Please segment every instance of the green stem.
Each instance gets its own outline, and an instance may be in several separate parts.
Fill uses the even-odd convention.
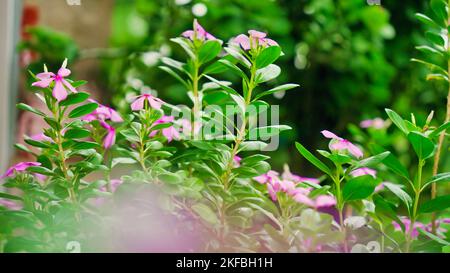
[[[415,183],[414,191],[415,193],[414,198],[413,209],[411,213],[410,222],[410,227],[408,232],[406,236],[406,245],[405,250],[407,253],[410,252],[411,245],[412,241],[412,233],[417,219],[418,213],[418,207],[420,199],[422,182],[422,175],[423,167],[426,163],[424,161],[420,159],[418,164],[417,179]]]
[[[233,167],[234,157],[237,155],[240,144],[245,140],[245,128],[246,130],[248,119],[247,121],[246,112],[247,106],[251,103],[252,93],[256,85],[255,81],[256,73],[256,66],[253,62],[251,69],[251,76],[248,84],[247,93],[245,99],[245,103],[243,111],[244,111],[243,116],[243,121],[234,144],[230,159],[229,160],[226,171],[222,177],[222,180],[225,190],[227,190],[229,186],[229,181],[231,173]]]

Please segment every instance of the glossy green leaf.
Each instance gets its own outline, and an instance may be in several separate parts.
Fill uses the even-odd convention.
[[[78,118],[89,114],[96,110],[98,108],[98,104],[96,103],[89,103],[84,105],[83,105],[76,108],[69,113],[69,118]]]
[[[60,102],[60,106],[67,106],[77,104],[83,102],[88,99],[90,95],[87,93],[80,92],[76,93],[73,93],[68,95],[66,99]]]
[[[436,145],[430,139],[418,132],[412,132],[408,134],[408,139],[417,155],[419,159],[423,160],[428,158],[432,156],[434,153],[435,147]]]
[[[394,111],[390,109],[384,109],[391,120],[401,131],[407,135],[409,132],[409,131],[405,122],[403,118]]]
[[[219,220],[217,216],[214,212],[210,207],[206,205],[201,203],[197,203],[192,206],[192,210],[200,216],[200,218],[209,223],[213,225],[215,225],[219,223]]]
[[[342,190],[343,196],[344,201],[351,201],[364,199],[370,196],[374,191],[377,184],[377,180],[370,175],[365,175],[352,178],[345,183]]]
[[[210,61],[217,57],[217,56],[220,52],[222,48],[221,43],[217,40],[207,40],[201,47],[198,53],[198,55],[200,63],[205,63]]]
[[[46,115],[46,114],[39,110],[32,107],[28,105],[23,103],[19,103],[18,105],[17,103],[17,108],[21,110],[30,112],[35,114],[41,116],[45,117]]]
[[[428,213],[440,211],[450,208],[450,195],[446,195],[442,196],[439,196],[434,199],[428,201],[424,203],[420,206],[419,212],[422,213]]]
[[[281,53],[281,48],[278,46],[271,46],[266,48],[260,53],[256,59],[256,68],[258,69],[263,68],[273,63],[280,57]]]
[[[302,145],[300,143],[296,142],[296,144],[295,144],[297,149],[304,158],[308,160],[308,161],[319,169],[323,172],[331,177],[332,175],[333,177],[332,172],[327,165],[326,165],[322,162],[310,152]]]
[[[84,129],[68,129],[64,134],[64,138],[69,139],[77,139],[89,137],[91,134],[92,133],[88,130]]]
[[[270,95],[277,92],[284,91],[292,89],[299,87],[299,85],[297,84],[285,84],[280,86],[279,86],[264,92],[260,93],[255,96],[254,100],[257,100],[265,96]]]

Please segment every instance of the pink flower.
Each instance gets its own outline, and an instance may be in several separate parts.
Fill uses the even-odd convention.
[[[123,182],[122,180],[118,179],[112,179],[110,182],[111,192],[113,192],[114,193],[117,189]],[[100,191],[105,192],[107,191],[107,187],[106,185],[102,187],[101,186]]]
[[[7,177],[11,177],[15,174],[13,173],[20,173],[24,172],[30,167],[37,166],[41,166],[41,163],[37,162],[21,162],[9,168],[6,172],[1,178],[2,179]]]
[[[368,128],[381,129],[385,128],[386,124],[384,120],[380,118],[377,118],[373,119],[364,120],[360,123],[360,127],[363,128]]]
[[[182,33],[182,36],[189,39],[193,41],[197,39],[198,40],[204,41],[205,40],[217,40],[214,36],[207,32],[205,30],[198,22],[195,18],[194,23],[194,30],[188,30]]]
[[[138,111],[144,109],[144,106],[146,100],[149,103],[150,107],[156,109],[160,109],[163,103],[163,102],[161,99],[157,98],[150,94],[145,94],[138,96],[135,101],[131,104],[131,109],[134,111]]]
[[[37,141],[42,141],[53,142],[53,140],[49,137],[44,134],[45,133],[39,133],[41,134],[37,134],[30,137],[32,140]]]
[[[18,204],[15,202],[5,199],[0,199],[0,206],[2,206],[10,210],[20,210],[24,207],[23,206]]]
[[[361,168],[353,170],[350,174],[354,177],[357,177],[366,175],[370,175],[374,178],[376,178],[377,171],[366,167]]]
[[[377,186],[376,185],[375,191],[376,193],[382,191],[385,187],[384,183],[386,182],[383,182],[381,183]]]
[[[271,183],[274,180],[279,180],[278,175],[279,175],[278,172],[272,170],[267,173],[253,178],[253,179],[261,184]]]
[[[319,184],[320,182],[320,180],[316,178],[312,178],[304,177],[294,174],[291,173],[287,171],[285,171],[284,173],[283,171],[282,178],[285,179],[290,180],[298,183],[307,182],[315,184]]]
[[[307,205],[307,206],[312,207],[317,209],[325,207],[331,207],[336,205],[336,200],[333,196],[327,195],[321,195],[319,196],[314,200],[302,193],[298,193],[293,197],[296,202]]]
[[[235,166],[235,167],[239,167],[240,165],[240,161],[241,163],[242,158],[236,155],[235,157],[234,155],[233,162]]]
[[[114,109],[107,106],[101,104],[94,100],[90,99],[89,101],[98,104],[98,108],[91,113],[82,118],[84,120],[89,122],[95,120],[103,121],[110,120],[113,122],[123,122],[123,120],[119,113],[115,110]]]
[[[111,147],[115,144],[116,136],[116,131],[114,127],[103,121],[100,122],[100,123],[102,127],[106,129],[107,131],[107,133],[104,139],[103,140],[103,146],[105,149],[109,149]]]
[[[179,140],[180,138],[180,134],[178,130],[173,126],[169,126],[169,127],[161,129],[161,132],[164,137],[170,142],[175,139],[175,140]],[[153,126],[160,124],[170,123],[174,122],[174,117],[172,116],[163,116],[163,117],[156,121],[155,121]],[[158,130],[152,130],[149,136],[154,137],[158,132]]]
[[[403,224],[404,224],[405,228],[405,233],[408,234],[411,232],[411,236],[414,238],[416,238],[420,235],[419,234],[418,228],[422,229],[426,229],[426,227],[423,223],[419,222],[416,221],[412,227],[410,219],[406,218],[407,217],[403,217],[400,219]],[[393,227],[394,225],[395,230],[401,231],[401,227],[397,222],[393,222]],[[412,228],[412,232],[411,230]]]
[[[239,44],[243,50],[247,50],[254,49],[258,48],[260,46],[266,48],[264,47],[272,46],[276,46],[279,44],[272,39],[266,38],[266,33],[254,30],[249,30],[248,33],[250,35],[241,34],[234,38],[232,42]]]
[[[330,131],[324,130],[321,132],[324,137],[334,140],[336,140],[330,143],[330,149],[333,150],[341,151],[345,150],[357,158],[359,158],[363,157],[363,153],[358,147],[347,140],[339,137]]]
[[[66,60],[56,75],[51,72],[46,72],[35,75],[40,80],[32,84],[32,86],[43,88],[47,88],[54,81],[54,86],[52,94],[58,102],[63,100],[67,98],[68,92],[67,94],[66,88],[68,88],[71,92],[76,93],[77,91],[68,81],[63,78],[70,76],[71,72],[70,70],[65,68]]]

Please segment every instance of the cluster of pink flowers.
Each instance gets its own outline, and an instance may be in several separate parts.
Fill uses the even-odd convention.
[[[363,157],[363,153],[362,150],[348,140],[344,139],[329,131],[325,130],[321,132],[323,136],[332,140],[330,143],[330,149],[336,151],[347,151],[352,155],[357,158],[359,158]]]
[[[258,182],[267,186],[268,193],[273,201],[277,201],[277,193],[284,193],[291,197],[297,202],[314,208],[331,207],[336,205],[336,201],[334,197],[329,195],[321,195],[314,199],[313,199],[308,196],[313,189],[304,182],[318,184],[319,180],[314,178],[310,178],[298,176],[286,171],[280,176],[278,172],[270,171],[269,172],[260,176],[253,178]]]
[[[194,20],[194,30],[188,30],[182,33],[182,36],[189,39],[193,41],[196,40],[204,41],[207,40],[217,40],[214,36],[207,32],[205,30],[198,22],[197,20]]]
[[[413,238],[418,238],[419,234],[418,228],[426,231],[431,232],[432,228],[432,224],[427,224],[427,225],[417,221],[412,225],[410,218],[404,217],[399,218],[405,227],[405,232],[407,235],[410,231]],[[438,227],[442,224],[450,224],[450,218],[445,218],[437,221]],[[393,226],[394,226],[395,230],[400,231],[402,230],[400,224],[396,222],[392,222]],[[438,231],[443,233],[447,232],[447,230],[441,227]]]
[[[263,48],[271,46],[276,46],[279,44],[273,40],[265,37],[268,35],[266,33],[254,30],[248,30],[248,35],[242,34],[239,35],[231,41],[239,45],[242,49],[246,51],[249,50],[253,50],[259,47],[263,47]]]

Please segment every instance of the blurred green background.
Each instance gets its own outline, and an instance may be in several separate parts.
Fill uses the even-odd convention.
[[[418,123],[423,123],[431,110],[435,111],[436,125],[444,119],[445,112],[447,85],[425,81],[426,68],[409,61],[420,54],[413,48],[422,42],[424,30],[414,17],[415,12],[429,12],[428,1],[422,0],[392,1],[382,0],[380,6],[371,6],[362,0],[141,0],[109,0],[111,14],[104,23],[109,25],[108,44],[101,48],[74,48],[70,35],[49,31],[35,34],[31,43],[23,43],[22,49],[30,48],[41,53],[41,58],[35,61],[31,67],[38,67],[44,60],[51,68],[60,65],[61,53],[73,60],[95,59],[100,69],[94,80],[103,100],[122,110],[127,109],[126,97],[149,88],[157,90],[160,97],[173,103],[186,103],[188,99],[184,88],[158,67],[158,57],[169,55],[175,59],[184,59],[183,52],[168,40],[192,27],[192,19],[197,18],[207,31],[226,42],[230,38],[251,29],[265,31],[282,46],[285,55],[278,61],[283,71],[278,83],[292,82],[302,85],[299,89],[269,98],[270,103],[281,105],[280,121],[293,127],[291,132],[282,134],[280,150],[271,153],[273,169],[281,170],[284,163],[288,163],[292,169],[304,175],[314,176],[315,172],[296,152],[293,143],[298,140],[312,149],[324,148],[327,142],[320,134],[320,130],[327,129],[352,139],[348,129],[349,124],[359,124],[363,119],[379,117],[386,119],[384,108],[388,107],[407,117],[414,111]],[[409,164],[408,144],[391,128],[389,138],[394,139],[393,151],[400,155],[402,161]],[[60,43],[50,48],[47,42],[53,35],[67,35],[66,40],[60,37]],[[448,150],[444,150],[443,171],[449,169]],[[232,75],[224,75],[228,80],[235,81]]]

